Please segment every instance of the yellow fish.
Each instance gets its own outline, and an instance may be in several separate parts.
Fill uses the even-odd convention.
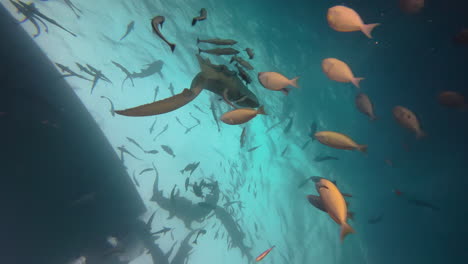
[[[357,88],[361,88],[359,82],[365,78],[356,78],[348,65],[344,62],[335,58],[327,58],[322,61],[322,69],[329,79],[339,82],[347,83],[352,82]]]
[[[221,120],[223,122],[230,125],[236,125],[245,123],[249,121],[259,114],[266,115],[266,113],[263,106],[261,106],[257,109],[249,108],[241,108],[230,111],[222,115]]]
[[[328,9],[327,20],[331,28],[337,31],[342,32],[347,32],[362,31],[368,38],[372,38],[371,33],[374,28],[379,25],[379,23],[371,24],[364,24],[359,14],[352,9],[342,5],[338,5]]]
[[[351,150],[357,150],[366,153],[367,151],[368,146],[366,145],[362,145],[358,144],[349,137],[346,135],[341,133],[330,131],[323,131],[315,133],[314,137],[321,143],[330,147],[338,149]]]

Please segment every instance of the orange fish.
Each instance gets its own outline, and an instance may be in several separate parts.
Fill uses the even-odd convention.
[[[272,247],[265,251],[256,258],[256,262],[259,262],[260,261],[268,255],[269,253],[275,246],[272,246]]]

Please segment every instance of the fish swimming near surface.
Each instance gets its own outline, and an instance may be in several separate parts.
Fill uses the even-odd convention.
[[[151,23],[153,30],[170,48],[173,53],[176,47],[176,44],[170,42],[164,37],[159,28],[159,24],[160,25],[162,30],[163,26],[163,25],[165,21],[165,17],[163,16],[157,16],[152,19]]]
[[[206,50],[201,50],[203,49],[198,48],[199,54],[203,53],[207,53],[213,55],[219,56],[224,55],[234,55],[239,53],[240,52],[232,48],[218,48]]]
[[[285,155],[289,147],[290,146],[286,146],[284,150],[282,151],[281,156],[282,157]]]
[[[344,62],[335,58],[327,58],[322,61],[322,69],[329,79],[339,82],[346,83],[353,83],[359,90],[360,86],[360,81],[365,79],[360,77],[355,77],[349,66]]]
[[[190,179],[188,176],[185,181],[185,182],[184,186],[186,191],[188,191],[188,188],[190,183]]]
[[[127,79],[131,79],[130,80],[132,84],[132,87],[134,87],[134,83],[131,72],[130,71],[120,64],[114,61],[112,61],[112,63],[126,74],[126,78],[122,81],[121,88],[122,90],[124,84]]]
[[[200,125],[199,123],[191,127],[186,128],[185,134],[187,134],[194,128]]]
[[[174,229],[166,227],[165,228],[164,226],[161,230],[151,233],[152,236],[160,234],[166,235],[165,234],[168,232]]]
[[[345,200],[342,194],[335,184],[328,180],[320,177],[315,177],[312,179],[315,183],[316,189],[320,196],[310,195],[306,196],[311,204],[321,210],[327,212],[334,221],[341,226],[340,238],[342,242],[346,236],[351,233],[355,233],[354,229],[345,221],[349,218],[352,218],[352,213],[347,211],[347,205]]]
[[[198,16],[193,18],[192,21],[192,26],[195,26],[197,22],[198,21],[202,21],[207,19],[207,10],[205,8],[201,8],[200,13],[200,15]]]
[[[200,119],[196,118],[190,111],[189,114],[197,123],[197,124],[201,124],[201,123]]]
[[[240,145],[241,149],[243,147],[245,143],[246,132],[246,128],[245,126],[242,130],[240,138]]]
[[[132,21],[127,25],[127,28],[125,34],[120,38],[120,42],[121,41],[127,37],[132,31],[134,29],[134,25],[135,23],[136,22]]]
[[[297,81],[300,77],[296,77],[290,80],[281,74],[276,72],[259,72],[258,75],[258,79],[264,88],[275,91],[280,91],[284,93],[286,95],[288,95],[290,88],[285,88],[288,86],[292,86],[298,88],[299,88]]]
[[[245,68],[249,70],[253,70],[254,69],[252,65],[249,62],[245,61],[242,57],[236,56],[232,56],[234,57],[231,57],[230,63],[234,62],[235,61],[237,62]]]
[[[115,111],[113,103],[108,97],[104,96],[100,96],[100,98],[102,98],[108,100],[110,104],[111,108],[110,107],[110,112],[113,117],[115,116]]]
[[[149,132],[151,135],[154,130],[154,127],[157,121],[157,117],[156,117],[153,122],[149,129]]]
[[[137,157],[130,152],[124,147],[126,146],[121,146],[117,148],[119,150],[123,153],[125,153],[129,155],[138,160],[142,160],[141,159]]]
[[[187,129],[187,127],[180,121],[178,117],[175,117],[177,122],[183,127]]]
[[[366,153],[367,151],[368,146],[366,145],[357,144],[355,141],[346,135],[341,133],[330,131],[320,131],[322,132],[318,132],[314,135],[317,140],[321,143],[327,146],[338,149],[351,150],[357,150]]]
[[[253,49],[249,48],[246,48],[245,50],[249,57],[249,59],[253,60],[252,59],[254,58],[254,53]]]
[[[440,208],[429,202],[417,199],[407,199],[408,203],[421,207],[424,207],[432,209],[434,211],[439,211],[440,209]]]
[[[86,64],[87,68],[82,65],[78,63],[76,63],[80,70],[94,77],[91,89],[91,94],[96,86],[98,81],[102,79],[102,80],[107,82],[112,83],[102,72],[96,69],[90,65],[88,64]]]
[[[257,256],[255,260],[257,261],[255,262],[258,262],[264,259],[271,251],[272,250],[274,250],[272,249],[276,247],[274,246],[272,246],[272,247],[268,249],[262,253],[258,256]]]
[[[147,67],[143,69],[138,73],[135,72],[131,74],[131,77],[134,78],[144,78],[148,77],[157,73],[163,78],[162,70],[164,63],[162,60],[157,60],[153,62],[145,65]]]
[[[425,136],[426,135],[424,131],[422,130],[419,119],[417,117],[412,111],[405,107],[401,106],[395,106],[392,111],[395,119],[401,126],[411,131],[415,134],[417,139],[419,139]]]
[[[145,169],[144,169],[138,174],[141,175],[147,172],[154,171],[154,168],[147,168]]]
[[[220,127],[217,116],[216,115],[214,101],[212,100],[211,102],[210,109],[212,113],[213,117],[218,128],[218,132],[220,131]]]
[[[64,0],[65,3],[72,11],[77,17],[79,20],[80,16],[77,12],[82,13],[82,11],[74,5],[71,1],[72,0]]]
[[[374,111],[374,106],[370,99],[369,98],[365,93],[360,93],[356,96],[355,101],[355,103],[358,110],[362,113],[368,116],[372,122],[373,121],[377,119],[376,118]]]
[[[208,43],[216,45],[233,45],[237,43],[237,41],[229,39],[222,39],[218,38],[202,40],[201,41],[198,37],[197,39],[197,44],[202,43]]]
[[[251,152],[259,148],[260,147],[262,146],[260,145],[253,147],[246,151]]]
[[[138,148],[144,152],[145,151],[137,141],[136,143],[136,140],[132,138],[128,137],[125,138],[131,143],[138,147]]]
[[[155,141],[157,137],[158,137],[162,134],[168,130],[168,128],[169,124],[167,124],[160,133],[156,135],[156,137],[152,140]]]
[[[410,14],[414,14],[419,13],[424,6],[425,2],[425,0],[399,0],[399,5],[401,10],[406,13]]]
[[[327,16],[327,20],[330,27],[337,31],[342,32],[347,32],[362,31],[368,38],[372,38],[371,32],[375,27],[380,25],[379,23],[371,24],[364,24],[361,18],[358,13],[352,9],[348,7],[340,5],[338,5],[328,9]]]
[[[249,74],[237,64],[235,64],[236,67],[238,71],[239,76],[243,79],[246,84],[250,84],[252,81],[252,80]]]
[[[287,134],[290,130],[292,127],[294,119],[294,116],[292,116],[289,121],[285,128],[284,127],[283,133]]]
[[[185,166],[185,168],[180,171],[181,173],[188,172],[190,171],[190,175],[192,175],[195,170],[197,169],[200,163],[201,162],[195,162],[191,163]]]
[[[174,158],[176,157],[173,151],[169,146],[165,145],[161,145],[161,148],[168,154]]]
[[[153,101],[156,101],[159,90],[159,84],[155,89],[154,97]]]
[[[439,104],[448,108],[451,108],[464,111],[468,110],[468,104],[467,104],[463,95],[457,92],[453,91],[444,91],[440,93],[439,92],[438,98],[437,96]]]
[[[206,112],[202,110],[199,106],[195,105],[194,106],[195,108],[201,112],[205,114],[208,114]]]
[[[168,88],[168,89],[170,92],[173,97],[175,95],[174,88],[172,84],[171,82]]]
[[[135,171],[133,171],[133,175],[132,176],[135,183],[137,187],[140,187],[140,185],[135,175]]]
[[[85,77],[71,70],[70,68],[59,63],[55,63],[56,66],[59,67],[62,72],[65,73],[67,73],[60,76],[64,78],[69,77],[78,77],[78,78],[90,81],[92,81],[92,80]]]
[[[314,159],[315,162],[321,162],[329,160],[339,160],[339,158],[332,156],[316,156]]]
[[[223,122],[229,125],[236,125],[245,123],[249,121],[255,117],[259,114],[262,115],[266,115],[266,113],[263,106],[261,106],[257,109],[249,108],[241,108],[230,111],[222,115],[221,120]]]

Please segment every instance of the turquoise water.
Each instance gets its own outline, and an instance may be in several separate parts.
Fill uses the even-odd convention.
[[[463,92],[466,87],[466,49],[453,46],[450,39],[463,25],[462,11],[431,4],[421,14],[410,16],[401,13],[395,1],[345,1],[347,5],[358,11],[366,23],[383,23],[373,31],[374,39],[368,39],[361,32],[343,33],[334,31],[328,26],[325,16],[328,8],[343,2],[333,1],[238,1],[156,1],[92,0],[74,1],[83,14],[78,20],[64,1],[35,1],[37,8],[77,35],[73,36],[51,25],[48,34],[44,32],[34,40],[53,62],[63,64],[78,72],[75,62],[100,69],[113,83],[99,81],[91,95],[91,81],[68,77],[69,84],[85,105],[119,155],[118,147],[123,145],[140,159],[125,156],[124,163],[130,176],[154,165],[159,173],[159,188],[167,199],[176,184],[180,195],[196,203],[204,201],[183,187],[189,174],[180,172],[188,163],[201,162],[190,178],[190,182],[212,179],[218,181],[221,197],[226,196],[232,201],[242,201],[243,209],[236,205],[229,210],[245,237],[239,241],[246,250],[243,255],[239,247],[228,248],[232,239],[217,217],[192,223],[191,229],[205,228],[208,233],[200,236],[189,258],[189,263],[246,263],[251,260],[245,252],[255,257],[272,246],[276,246],[262,262],[271,263],[441,263],[445,260],[465,256],[460,238],[468,233],[463,225],[466,208],[459,208],[467,182],[464,177],[466,154],[463,148],[466,113],[444,110],[435,99],[438,92],[447,89]],[[232,47],[241,50],[248,47],[254,50],[255,58],[249,61],[255,68],[250,74],[254,82],[248,86],[268,112],[241,126],[216,125],[210,106],[214,105],[216,118],[232,109],[216,95],[205,90],[190,104],[175,111],[155,117],[129,117],[110,114],[108,101],[100,96],[110,97],[116,109],[124,109],[152,102],[157,88],[157,100],[172,96],[169,86],[173,86],[176,94],[189,87],[194,77],[200,70],[196,57],[198,49],[196,40],[216,37],[234,39],[239,42]],[[349,208],[356,213],[356,219],[349,222],[356,231],[340,243],[338,226],[326,214],[309,205],[305,195],[318,193],[312,183],[298,189],[298,184],[314,174],[336,181],[341,191],[353,194]],[[181,241],[191,232],[183,221],[153,201],[154,171],[137,176],[138,190],[148,210],[141,218],[146,221],[156,209],[153,232],[170,225],[174,240],[167,234],[158,239],[156,244],[167,253],[176,241]],[[355,108],[354,101],[357,90],[351,85],[331,81],[321,71],[321,61],[328,57],[336,57],[348,62],[357,77],[365,77],[360,86],[373,100],[378,120],[372,123]],[[347,134],[358,142],[369,146],[368,154],[331,149],[315,141],[302,150],[303,144],[309,140],[309,126],[315,122],[320,130],[331,130]],[[416,112],[429,136],[419,142],[392,119],[391,110],[396,105],[404,105]],[[288,96],[263,88],[257,79],[257,72],[278,71],[290,78],[300,76],[300,89],[293,89]],[[158,60],[164,61],[161,72],[142,79],[134,79],[134,88],[128,80],[120,87],[126,75],[111,62],[123,65],[133,73]],[[150,20],[158,14],[167,18],[161,33],[177,46],[174,53],[152,31]],[[394,189],[400,189],[406,196],[436,204],[440,211],[410,204],[394,193]],[[235,69],[228,56],[201,55],[215,64],[226,64],[231,70]],[[191,19],[199,14],[200,8],[207,8],[208,18],[191,27]],[[144,153],[126,138],[133,138],[146,150],[158,149],[157,155]],[[151,263],[151,256],[143,253],[130,263]],[[319,162],[313,160],[318,155],[336,156],[340,160]],[[134,30],[123,40],[119,41],[131,21],[135,22]],[[367,220],[383,214],[382,222],[370,225]],[[242,128],[246,128],[245,147],[239,146]],[[22,26],[32,36],[36,31],[30,22]],[[20,19],[12,5],[2,0],[2,4]],[[176,157],[167,154],[160,145],[169,145]],[[197,118],[201,122],[187,134],[185,128],[197,125]],[[217,206],[222,206],[227,200],[220,198]],[[291,130],[284,132],[292,117]],[[387,159],[393,161],[393,167],[385,163]],[[253,152],[246,151],[256,146],[261,146]],[[199,44],[203,48],[210,48],[210,44]],[[179,244],[169,259],[173,260]]]

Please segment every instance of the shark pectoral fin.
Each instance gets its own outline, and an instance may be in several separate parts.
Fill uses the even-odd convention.
[[[162,114],[170,112],[175,110],[187,104],[197,97],[202,90],[201,86],[197,86],[190,89],[184,89],[182,93],[173,96],[162,100],[147,104],[124,110],[118,110],[114,112],[118,114],[126,116],[149,116]]]
[[[343,196],[348,197],[353,197],[351,194],[343,193],[342,194]]]
[[[322,201],[320,197],[315,195],[308,195],[307,198],[310,204],[311,204],[318,209],[323,211],[326,212],[325,208]]]

